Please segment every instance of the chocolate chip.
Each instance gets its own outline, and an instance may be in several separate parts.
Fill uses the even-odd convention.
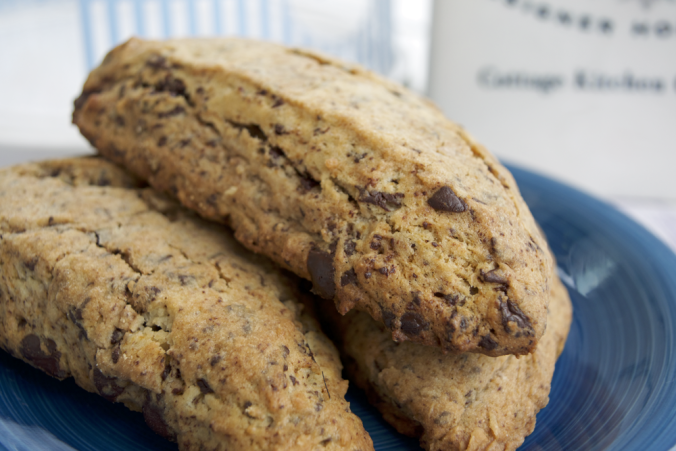
[[[394,327],[394,322],[396,319],[396,315],[392,312],[382,307],[381,308],[381,314],[382,320],[386,327],[392,330]]]
[[[156,69],[168,69],[169,67],[168,65],[165,57],[158,55],[152,55],[146,62],[146,66]]]
[[[358,281],[356,273],[354,269],[353,268],[348,271],[344,272],[341,277],[341,287],[344,287],[351,284],[354,285],[358,285]]]
[[[388,273],[388,268],[386,267],[382,267],[377,270],[383,275],[387,275]]]
[[[282,345],[282,353],[284,358],[285,358],[289,355],[290,351],[288,347],[286,345]]]
[[[83,319],[82,312],[84,306],[87,302],[86,300],[81,307],[70,307],[66,315],[68,319],[76,325],[81,331],[81,335],[88,339],[87,331],[82,323]]]
[[[401,206],[401,200],[405,195],[402,193],[385,193],[377,191],[368,191],[362,188],[358,188],[360,194],[359,201],[372,204],[377,206],[388,212],[395,210]]]
[[[110,186],[111,185],[111,181],[106,175],[106,174],[101,173],[96,183],[96,185],[100,187]]]
[[[154,432],[168,440],[175,441],[176,437],[172,430],[166,423],[164,419],[164,410],[156,403],[151,400],[152,395],[149,391],[148,393],[142,409],[144,418],[147,424]]]
[[[213,367],[219,363],[222,359],[223,358],[219,355],[214,355],[210,360],[210,365]]]
[[[210,386],[206,380],[202,378],[196,380],[196,382],[200,390],[203,394],[207,394],[214,393],[214,391]]]
[[[354,254],[356,250],[356,245],[355,241],[351,240],[346,240],[344,244],[344,252],[346,256],[350,256]]]
[[[428,199],[427,203],[434,209],[438,211],[455,212],[463,212],[467,210],[467,206],[464,201],[457,197],[450,187],[444,186],[437,191],[433,196]]]
[[[156,92],[166,92],[174,97],[178,96],[187,97],[186,91],[186,87],[183,81],[179,79],[174,78],[168,74],[165,79],[157,83],[154,88]]]
[[[165,136],[161,136],[163,137],[160,137],[157,143],[157,146],[160,147],[164,146],[165,145],[167,141],[167,137]]]
[[[448,305],[453,306],[457,305],[457,304],[459,300],[459,295],[457,294],[452,294],[434,293],[434,296],[437,297],[444,299]]]
[[[429,329],[429,323],[423,319],[422,315],[418,313],[414,312],[406,312],[401,318],[401,330],[407,335],[418,335],[421,331]]]
[[[164,112],[157,114],[158,118],[165,118],[175,116],[185,112],[185,110],[182,106],[178,105],[171,110],[166,112]]]
[[[301,174],[299,173],[301,188],[300,186],[302,192],[307,192],[320,185],[320,183],[312,178],[308,173],[303,173]]]
[[[296,378],[292,375],[289,376],[289,377],[292,382],[293,385],[296,386],[294,385],[299,385],[299,383]]]
[[[313,283],[313,289],[315,293],[324,298],[330,300],[334,298],[336,288],[334,278],[335,269],[332,255],[317,248],[312,248],[308,254],[307,261],[307,268]]]
[[[120,394],[124,392],[124,388],[116,384],[117,378],[113,377],[107,377],[101,372],[99,368],[95,368],[93,372],[93,381],[96,388],[100,395],[105,399],[111,401],[115,401]]]
[[[500,308],[502,315],[502,322],[503,326],[508,333],[510,332],[509,327],[509,323],[512,322],[516,323],[519,328],[523,329],[525,328],[532,329],[532,325],[530,320],[520,309],[514,302],[508,299],[507,302],[500,302]]]
[[[494,340],[491,334],[488,334],[483,337],[479,343],[479,347],[480,347],[488,351],[492,351],[498,347],[498,343]]]
[[[34,271],[39,259],[36,255],[28,260],[24,261],[23,264],[29,271]]]
[[[57,349],[55,342],[48,338],[44,340],[47,348],[47,353],[43,352],[40,346],[41,344],[40,338],[34,334],[29,334],[22,339],[20,347],[20,352],[23,357],[37,367],[41,369],[51,376],[62,379],[66,377],[67,373],[60,369],[59,361],[62,354]]]
[[[117,344],[115,348],[113,348],[111,355],[112,362],[115,364],[119,361],[120,353],[121,353],[121,349],[119,344]]]
[[[115,344],[121,342],[123,338],[125,333],[123,330],[116,328],[112,334],[111,337],[111,344]]]
[[[376,250],[380,249],[381,245],[382,236],[378,234],[374,234],[373,238],[375,239],[370,243],[370,247],[372,250]]]
[[[170,365],[166,365],[161,375],[161,378],[164,382],[168,376],[171,372],[171,368],[172,369]]]
[[[502,276],[497,273],[497,268],[488,272],[480,271],[480,276],[484,282],[490,283],[507,284],[510,282],[506,278]]]
[[[276,108],[282,106],[284,103],[285,102],[281,99],[277,98],[274,103],[273,102],[272,108]]]
[[[179,141],[179,147],[182,148],[186,147],[191,141],[191,138],[187,138]]]
[[[288,134],[288,133],[285,129],[285,127],[281,124],[275,124],[274,129],[275,134],[277,135],[281,135]]]

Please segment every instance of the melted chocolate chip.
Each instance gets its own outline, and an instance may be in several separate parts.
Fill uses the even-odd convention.
[[[156,92],[166,92],[174,97],[178,96],[187,97],[186,91],[186,87],[183,81],[179,79],[174,78],[168,74],[165,79],[157,83],[154,88]]]
[[[519,328],[523,329],[525,328],[532,329],[532,325],[530,320],[520,309],[514,302],[508,299],[507,302],[500,302],[500,308],[502,315],[502,322],[503,326],[507,332],[510,332],[509,327],[509,323],[512,322],[516,323]]]
[[[34,271],[39,259],[36,255],[28,260],[24,261],[23,264],[29,271]]]
[[[315,293],[324,298],[330,300],[334,298],[336,289],[334,278],[335,269],[332,255],[317,248],[312,248],[308,254],[307,261],[307,268],[313,283],[313,289]]]
[[[427,202],[432,208],[438,211],[453,212],[457,213],[466,211],[467,207],[466,203],[456,196],[449,186],[444,186],[435,192],[435,194],[430,197]]]
[[[206,380],[202,378],[196,380],[197,385],[200,389],[201,393],[206,394],[214,393],[214,391],[210,386]]]
[[[146,66],[156,69],[168,69],[169,67],[168,65],[165,57],[158,55],[152,55],[146,62]]]
[[[423,319],[422,315],[418,313],[409,311],[404,314],[401,318],[401,330],[407,335],[418,335],[421,331],[429,329],[429,323]]]
[[[351,284],[354,285],[358,285],[358,281],[356,273],[354,269],[353,268],[348,271],[344,272],[341,277],[341,287],[344,287]]]
[[[459,295],[457,294],[452,294],[434,293],[434,296],[437,297],[444,299],[448,305],[453,306],[457,305],[457,304],[459,300]]]
[[[210,360],[210,366],[214,367],[216,365],[222,360],[222,357],[219,355],[214,355]]]
[[[350,256],[354,254],[356,250],[356,245],[355,241],[351,240],[347,240],[344,244],[344,252],[346,256]]]
[[[91,298],[87,298],[80,307],[70,307],[66,315],[68,319],[76,325],[80,330],[82,336],[88,338],[86,329],[82,323],[83,319],[82,312],[83,314],[83,309]]]
[[[60,368],[59,362],[61,354],[57,349],[55,342],[49,338],[45,339],[45,344],[47,348],[47,353],[43,352],[40,346],[41,344],[40,338],[34,334],[29,334],[22,339],[20,347],[20,352],[23,357],[37,367],[41,369],[50,375],[57,378],[65,378],[68,374]]]
[[[497,268],[488,272],[480,271],[480,275],[483,281],[489,283],[507,284],[510,282],[506,278],[502,276],[497,273]]]
[[[488,334],[483,337],[479,343],[479,347],[480,347],[488,351],[492,351],[498,347],[498,343],[494,340],[490,333]]]
[[[101,372],[99,368],[95,368],[93,372],[93,381],[96,388],[100,395],[105,399],[111,401],[115,401],[120,394],[124,391],[124,388],[116,384],[117,378],[113,377],[107,377]]]
[[[125,333],[123,330],[116,328],[114,332],[112,333],[111,338],[111,344],[115,344],[121,342],[123,338]]]
[[[166,365],[161,375],[161,378],[164,382],[168,376],[171,372],[171,368],[172,369],[170,365]]]
[[[166,423],[164,419],[164,411],[158,404],[152,401],[152,396],[150,392],[148,393],[142,409],[144,418],[147,424],[154,432],[168,440],[175,441],[177,437]]]
[[[394,322],[396,319],[396,315],[392,312],[391,311],[381,307],[382,314],[381,314],[383,322],[387,328],[391,329],[391,331],[394,327]]]
[[[306,192],[307,192],[320,185],[320,183],[312,178],[308,173],[301,173],[303,174],[299,174],[300,180],[300,185],[301,191]]]
[[[119,361],[121,350],[119,343],[115,348],[113,348],[111,355],[112,362],[115,364]]]
[[[398,209],[401,205],[401,200],[405,195],[402,193],[385,193],[377,191],[368,191],[362,188],[358,188],[360,195],[359,200],[360,202],[369,203],[377,206],[388,212]]]

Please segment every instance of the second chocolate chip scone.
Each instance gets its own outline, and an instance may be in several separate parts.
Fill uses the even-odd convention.
[[[167,191],[206,218],[230,224],[241,242],[312,282],[317,293],[334,301],[342,314],[356,307],[387,325],[396,341],[411,340],[457,352],[478,352],[490,355],[531,353],[545,329],[552,263],[545,243],[509,172],[487,151],[422,98],[363,69],[308,52],[266,43],[234,39],[149,42],[133,39],[110,52],[100,67],[92,72],[75,104],[73,120],[102,155],[122,164],[160,190]]]
[[[336,350],[320,331],[315,320],[302,312],[295,281],[280,274],[270,263],[244,250],[221,225],[208,224],[150,188],[141,189],[137,181],[107,161],[90,158],[30,164],[0,171],[0,347],[59,379],[71,377],[83,388],[142,412],[152,430],[178,442],[180,450],[326,450],[365,451],[374,449],[368,435],[344,398],[348,385],[340,376],[341,367]]]
[[[566,289],[554,275],[549,309],[547,330],[532,354],[518,358],[514,356],[489,357],[475,354],[445,355],[440,350],[411,343],[393,343],[385,330],[363,313],[352,312],[341,318],[327,317],[325,324],[331,328],[343,354],[348,376],[360,387],[366,390],[370,401],[399,432],[418,438],[424,449],[432,451],[443,451],[515,450],[534,429],[537,413],[547,405],[556,360],[563,350],[572,320],[572,305]]]

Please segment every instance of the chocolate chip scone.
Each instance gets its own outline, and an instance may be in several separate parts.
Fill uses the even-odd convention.
[[[206,218],[230,224],[240,242],[312,282],[318,295],[335,301],[341,314],[358,307],[387,326],[396,341],[410,340],[456,352],[478,352],[490,355],[531,353],[545,329],[552,260],[511,175],[497,160],[428,102],[404,88],[360,68],[305,51],[289,49],[274,44],[232,39],[149,42],[133,39],[109,52],[102,65],[91,73],[75,106],[73,121],[101,154],[123,165],[161,191],[168,192]]]
[[[536,413],[547,405],[551,382],[556,360],[563,349],[572,319],[572,306],[565,288],[557,278],[552,284],[552,298],[549,305],[547,330],[532,354],[518,358],[514,356],[491,357],[474,354],[443,354],[439,349],[424,347],[414,343],[393,343],[385,328],[376,323],[364,313],[352,312],[341,318],[332,317],[326,325],[331,325],[345,359],[347,373],[353,381],[367,392],[369,399],[398,431],[407,435],[420,438],[421,445],[428,450],[515,450],[535,428]]]
[[[243,249],[222,226],[206,223],[150,188],[140,189],[138,182],[110,163],[95,158],[30,164],[0,171],[0,345],[10,353],[57,378],[73,377],[81,387],[143,412],[146,422],[155,432],[178,442],[181,450],[370,450],[374,448],[358,417],[353,414],[344,398],[348,383],[340,377],[341,366],[337,353],[311,317],[302,313],[295,282],[279,273],[267,262]]]

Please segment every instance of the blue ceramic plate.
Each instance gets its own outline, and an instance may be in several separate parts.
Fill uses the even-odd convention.
[[[565,350],[557,364],[549,406],[538,415],[536,429],[523,445],[526,450],[670,450],[676,443],[676,358],[674,354],[676,315],[676,256],[659,241],[638,225],[612,208],[571,188],[521,169],[511,168],[533,213],[545,231],[558,261],[560,275],[568,287],[574,304],[574,321]],[[0,351],[0,449],[13,450],[176,450],[176,446],[155,435],[146,427],[142,416],[80,389],[71,381],[59,382]],[[379,450],[418,449],[416,441],[401,436],[379,418],[360,391],[351,390],[348,395],[354,411],[360,416]]]

